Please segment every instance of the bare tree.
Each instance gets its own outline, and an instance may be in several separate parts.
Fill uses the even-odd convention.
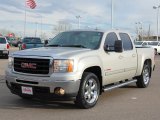
[[[11,31],[4,29],[0,29],[0,33],[4,36],[8,35],[9,33],[13,33]]]
[[[64,31],[71,30],[72,26],[69,22],[65,21],[59,21],[57,25],[54,27],[53,32],[55,34],[57,34]]]

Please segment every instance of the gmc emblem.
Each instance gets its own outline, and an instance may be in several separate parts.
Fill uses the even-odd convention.
[[[37,67],[37,64],[35,63],[23,63],[22,61],[21,66],[21,68],[34,69],[38,68]]]

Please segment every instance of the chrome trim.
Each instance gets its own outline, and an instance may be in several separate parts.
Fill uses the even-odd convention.
[[[39,59],[49,59],[50,61],[49,70],[49,74],[43,74],[45,75],[41,74],[34,74],[26,73],[18,72],[14,71],[14,65],[13,65],[11,69],[13,73],[21,75],[26,75],[27,77],[27,75],[31,76],[44,77],[50,77],[51,75],[52,73],[53,75],[52,63],[53,65],[53,59],[54,61],[53,57],[39,56],[25,56],[13,55],[12,57],[14,58],[12,59],[17,58],[26,58]],[[14,64],[14,62],[12,63]]]
[[[113,89],[125,86],[129,84],[137,82],[137,79],[132,79],[134,80],[130,80],[126,82],[114,85],[105,87],[103,90],[104,91],[109,91]]]

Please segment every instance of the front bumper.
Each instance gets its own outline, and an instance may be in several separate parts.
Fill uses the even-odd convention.
[[[70,81],[69,79],[69,75],[65,80],[64,78],[66,77],[61,76],[59,77],[64,79],[61,79],[57,78],[55,77],[57,76],[53,77],[54,75],[46,77],[34,76],[21,75],[21,74],[14,73],[13,73],[10,69],[6,70],[6,83],[8,87],[12,93],[21,96],[27,96],[35,98],[57,100],[68,100],[75,99],[78,93],[80,84],[80,80],[79,79],[77,80],[71,79],[74,78],[72,74]],[[33,91],[33,95],[31,95],[23,94],[21,88],[22,86],[27,87],[32,87]],[[65,94],[62,96],[56,95],[54,92],[55,88],[57,88],[58,87],[62,88],[65,90]]]

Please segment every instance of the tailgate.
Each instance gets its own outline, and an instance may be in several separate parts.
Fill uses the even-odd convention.
[[[0,42],[0,50],[7,50],[6,44],[1,44]]]
[[[26,45],[26,49],[34,48],[43,47],[43,43],[41,44],[42,43],[35,44],[37,43],[32,44],[34,43],[27,43]]]

